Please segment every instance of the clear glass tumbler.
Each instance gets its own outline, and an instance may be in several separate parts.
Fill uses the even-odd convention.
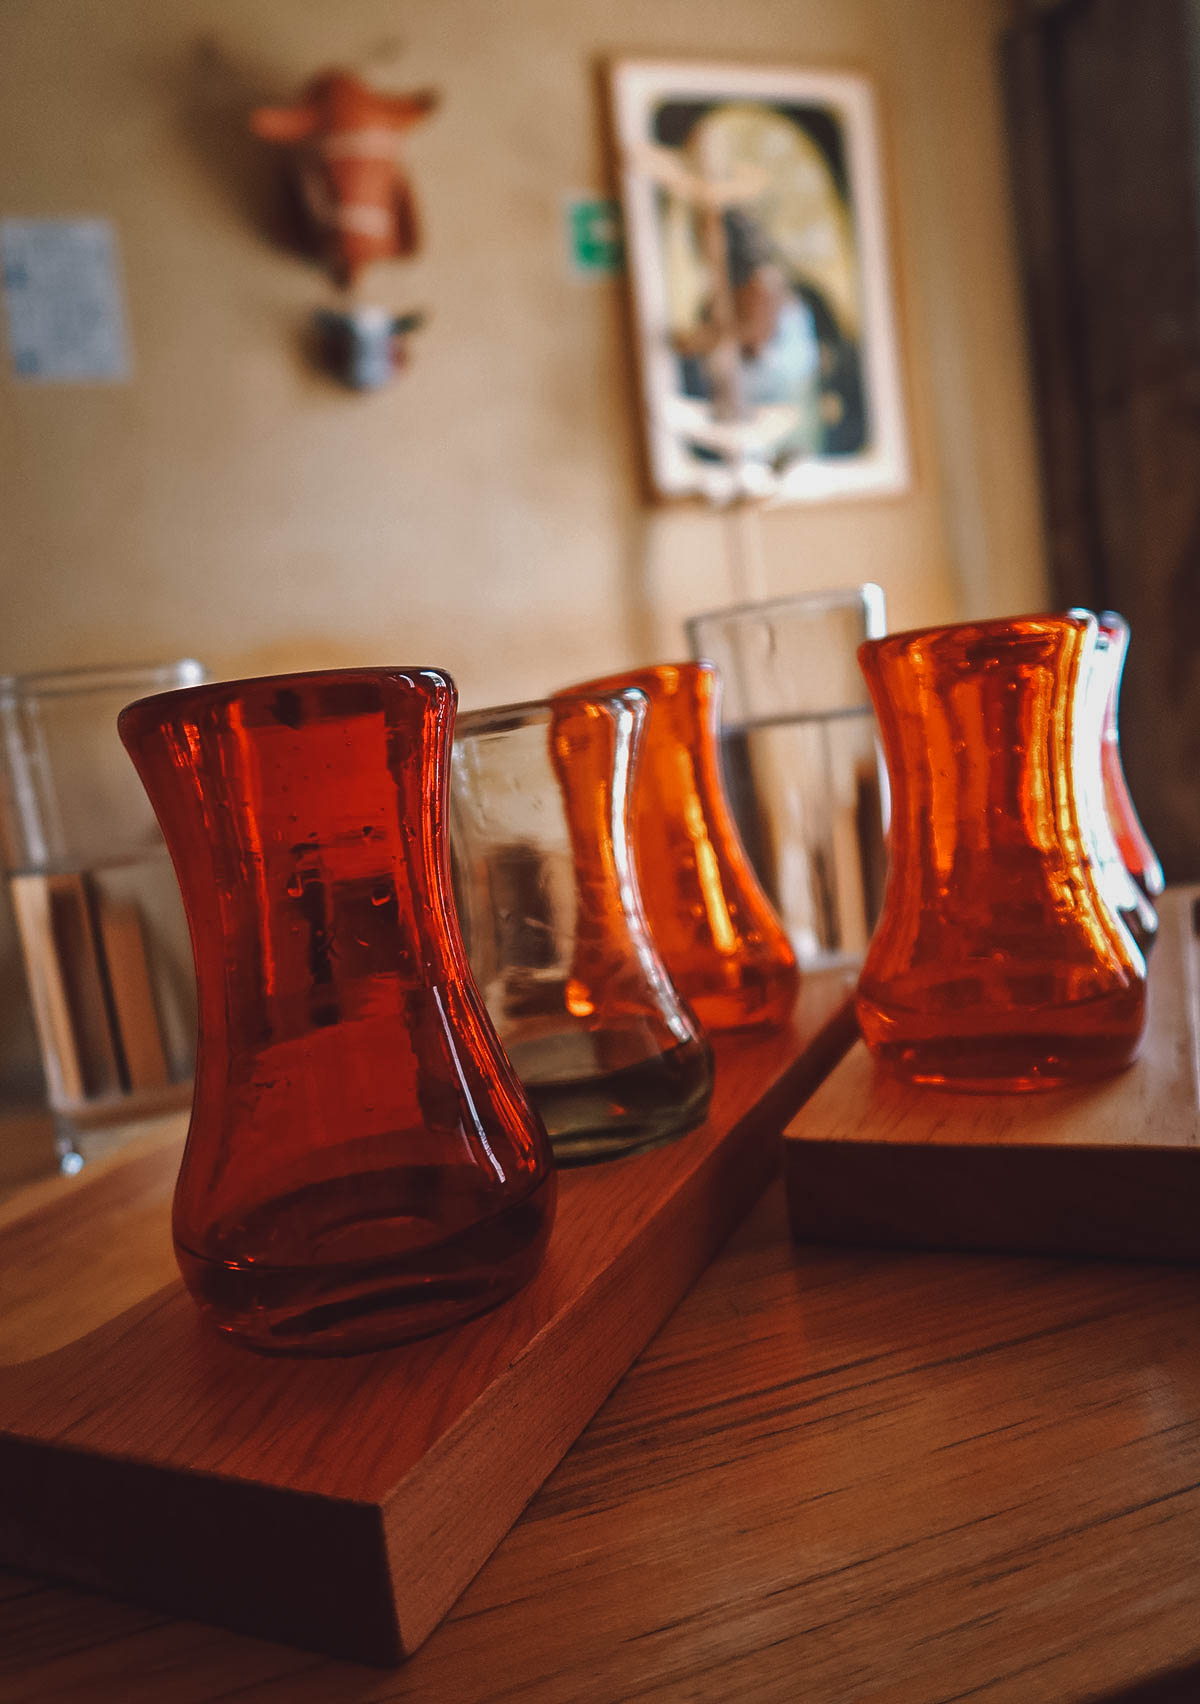
[[[195,987],[184,914],[161,832],[117,737],[117,714],[129,701],[147,693],[197,684],[207,678],[202,664],[188,659],[143,667],[103,667],[0,678],[0,828],[6,877],[29,984],[50,1107],[55,1119],[60,1160],[65,1170],[78,1170],[82,1134],[187,1103],[193,1070],[196,1026]]]
[[[560,1162],[600,1160],[651,1146],[693,1127],[706,1113],[712,1090],[712,1057],[698,1020],[676,991],[647,925],[630,848],[628,800],[648,705],[641,691],[604,694],[562,693],[553,699],[463,715],[455,732],[451,797],[451,831],[459,904],[472,969],[501,1039],[547,1129]]]
[[[691,618],[685,625],[693,656],[716,664],[724,683],[721,747],[726,791],[750,862],[780,915],[801,967],[818,967],[860,960],[881,907],[886,877],[886,779],[878,746],[875,716],[856,661],[858,645],[885,632],[884,597],[878,585],[731,607]]]
[[[1118,843],[1122,820],[1113,809],[1115,801],[1111,791],[1107,729],[1109,706],[1115,704],[1124,658],[1124,647],[1116,642],[1102,621],[1098,621],[1095,646],[1081,684],[1080,723],[1081,742],[1077,757],[1077,784],[1081,797],[1081,807],[1097,878],[1112,909],[1116,911],[1144,954],[1148,953],[1156,938],[1158,919],[1155,909],[1127,865]]]
[[[1122,858],[1131,875],[1147,898],[1152,900],[1164,891],[1164,878],[1161,864],[1145,833],[1128,787],[1123,767],[1119,741],[1119,700],[1121,684],[1130,638],[1130,626],[1121,615],[1112,610],[1098,614],[1099,632],[1107,639],[1112,658],[1110,691],[1104,714],[1102,760],[1104,792],[1109,814]]]

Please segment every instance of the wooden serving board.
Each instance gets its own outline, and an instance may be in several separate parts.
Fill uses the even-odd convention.
[[[807,978],[791,1028],[757,1037],[718,1039],[716,1089],[709,1121],[677,1142],[643,1155],[561,1175],[557,1218],[544,1268],[525,1290],[488,1316],[419,1343],[343,1361],[261,1359],[206,1329],[177,1279],[165,1281],[167,1207],[179,1154],[177,1143],[146,1152],[0,1231],[0,1285],[27,1321],[34,1298],[22,1298],[22,1271],[35,1267],[37,1248],[70,1237],[85,1334],[29,1361],[29,1335],[0,1341],[0,1465],[0,1562],[115,1592],[181,1614],[356,1660],[392,1665],[413,1650],[432,1630],[637,1354],[674,1307],[776,1169],[781,1125],[850,1044],[854,1033],[845,975]],[[62,1296],[47,1298],[42,1319],[63,1318]]]
[[[1147,1026],[1139,1057],[1126,1071],[1090,1087],[1007,1095],[966,1094],[903,1085],[875,1065],[860,1041],[786,1129],[784,1166],[792,1231],[802,1241],[1197,1260],[1200,1256],[1200,953],[1194,929],[1195,893],[1182,889],[1167,893],[1159,903],[1160,926],[1150,965]]]

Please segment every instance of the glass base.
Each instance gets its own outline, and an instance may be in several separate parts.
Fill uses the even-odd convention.
[[[319,1185],[253,1209],[226,1227],[215,1227],[208,1246],[228,1251],[225,1258],[197,1254],[176,1240],[176,1254],[185,1283],[208,1323],[242,1345],[262,1353],[301,1356],[342,1356],[393,1346],[441,1331],[492,1309],[521,1288],[539,1267],[553,1220],[555,1184],[551,1173],[525,1198],[449,1230],[415,1211],[412,1178],[370,1174]],[[375,1211],[344,1212],[333,1222],[329,1210],[338,1200],[375,1203]],[[437,1201],[437,1179],[422,1179],[432,1205]],[[359,1258],[337,1258],[353,1249]]]
[[[525,1084],[530,1100],[544,1121],[559,1165],[586,1164],[647,1150],[679,1137],[704,1119],[711,1099],[713,1076],[711,1052],[705,1045],[687,1043],[622,1070],[575,1080]]]
[[[912,1045],[894,1044],[870,1049],[882,1065],[903,1082],[957,1092],[977,1094],[1037,1092],[1084,1085],[1104,1079],[1128,1067],[1137,1051],[1127,1034],[1095,1038],[1084,1042],[1079,1037],[1011,1036],[988,1041],[975,1038]]]

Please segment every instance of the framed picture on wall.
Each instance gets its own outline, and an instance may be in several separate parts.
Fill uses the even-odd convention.
[[[622,60],[609,67],[612,119],[619,160],[650,477],[656,496],[726,501],[740,495],[806,501],[902,491],[909,472],[875,104],[870,82],[860,74]]]

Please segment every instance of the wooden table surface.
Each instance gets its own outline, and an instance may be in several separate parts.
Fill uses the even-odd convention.
[[[388,1699],[438,1704],[602,1704],[778,1701],[783,1704],[949,1704],[953,1700],[1048,1704],[1103,1698],[1200,1700],[1200,1282],[1194,1269],[1101,1262],[793,1248],[776,1184],[647,1349],[441,1626],[402,1670],[357,1668],[15,1575],[0,1576],[0,1699],[5,1704],[210,1704],[371,1704]],[[120,1260],[78,1273],[79,1295],[118,1280]],[[40,1275],[27,1267],[6,1307],[35,1308]],[[19,1196],[0,1209],[0,1239],[23,1207]],[[125,1238],[119,1214],[110,1224],[115,1253]],[[230,1532],[230,1544],[254,1545],[254,1532]],[[46,1255],[60,1272],[69,1248]]]

